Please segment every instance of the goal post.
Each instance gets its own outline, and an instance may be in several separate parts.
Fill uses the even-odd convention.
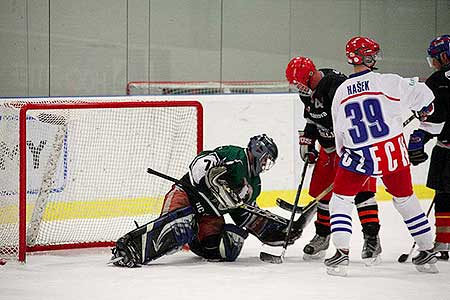
[[[27,252],[47,250],[110,246],[121,236],[136,227],[135,222],[143,224],[159,216],[165,193],[170,189],[171,183],[147,174],[146,170],[149,166],[179,177],[186,173],[189,163],[203,147],[203,109],[198,101],[145,101],[145,97],[97,98],[73,101],[60,99],[9,101],[0,102],[0,177],[4,178],[0,184],[0,257],[25,261]]]

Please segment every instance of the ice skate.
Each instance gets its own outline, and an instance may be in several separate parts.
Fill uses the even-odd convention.
[[[317,234],[316,234],[310,242],[305,246],[303,250],[304,254],[303,259],[306,260],[314,260],[323,259],[325,256],[327,248],[328,249],[330,241],[330,235],[325,236],[321,236]]]
[[[365,265],[368,266],[372,266],[377,265],[381,262],[381,258],[380,253],[381,255],[382,250],[379,237],[378,235],[374,236],[369,236],[371,235],[364,234],[364,243],[362,251],[361,256]]]
[[[344,277],[347,276],[347,268],[349,264],[349,250],[345,249],[337,249],[335,255],[330,258],[326,259],[325,259],[324,263],[327,267],[327,274],[334,276],[340,276]]]
[[[449,259],[449,257],[450,243],[447,243],[435,242],[434,249],[434,251],[438,252],[437,259],[443,261],[448,261]]]
[[[123,237],[116,242],[116,247],[112,249],[112,256],[108,264],[112,264],[116,266],[123,267],[130,267],[128,268],[140,267],[139,260],[140,262],[140,257],[130,241],[129,242],[127,238]]]
[[[413,258],[412,257],[412,262],[416,267],[416,268],[419,272],[432,273],[438,273],[439,271],[436,265],[437,260],[436,252],[432,249],[430,250],[424,250],[420,251],[418,255]]]

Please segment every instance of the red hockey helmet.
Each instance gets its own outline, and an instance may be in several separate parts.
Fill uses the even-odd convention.
[[[299,90],[299,94],[306,96],[310,96],[312,93],[310,86],[310,82],[311,78],[316,70],[316,68],[312,60],[306,57],[299,56],[291,59],[286,68],[286,79],[292,84],[296,85]]]
[[[380,47],[378,43],[374,40],[370,38],[366,37],[359,36],[351,38],[347,43],[346,48],[346,53],[347,59],[349,64],[356,65],[364,65],[369,67],[373,67],[378,58],[378,55],[380,51]]]

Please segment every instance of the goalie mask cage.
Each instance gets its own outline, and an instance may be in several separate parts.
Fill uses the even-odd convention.
[[[226,94],[230,93],[239,94],[268,93],[285,92],[289,92],[291,91],[289,83],[286,81],[183,81],[176,82],[148,81],[132,81],[127,84],[126,91],[128,95],[149,94],[153,95],[200,94]]]
[[[145,97],[100,97],[96,98],[50,98],[15,100],[3,98],[0,107],[0,258],[25,260],[26,252],[47,250],[111,246],[121,236],[135,228],[136,224],[145,224],[159,215],[165,193],[169,191],[172,183],[150,175],[145,171],[150,167],[178,178],[187,172],[190,161],[202,150],[203,112],[201,104],[195,101],[145,101]]]

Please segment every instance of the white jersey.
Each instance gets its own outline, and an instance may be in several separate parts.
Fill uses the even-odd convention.
[[[335,94],[332,105],[332,114],[337,153],[341,158],[340,165],[349,170],[371,176],[378,176],[397,171],[409,165],[407,148],[403,134],[403,116],[406,109],[418,111],[432,102],[434,98],[432,91],[423,83],[418,82],[418,78],[403,78],[395,74],[380,74],[368,70],[359,73],[353,74],[346,81],[340,85]]]

